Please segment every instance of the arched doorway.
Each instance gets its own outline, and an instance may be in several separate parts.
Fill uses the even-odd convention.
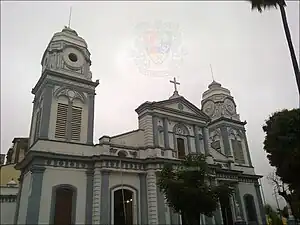
[[[114,206],[113,213],[113,224],[116,225],[133,225],[134,223],[134,195],[133,191],[126,189],[118,189],[113,192],[114,197],[113,206]]]
[[[244,195],[244,202],[246,210],[247,216],[247,220],[249,225],[257,225],[258,223],[257,215],[256,212],[254,199],[252,195],[248,194]]]
[[[64,186],[59,186],[54,188],[53,192],[54,207],[53,224],[56,225],[67,225],[74,224],[75,215],[76,199],[76,190],[74,187],[67,185],[62,185]]]
[[[222,215],[223,224],[226,225],[232,225],[233,223],[233,219],[231,206],[230,201],[230,197],[226,197],[226,198],[220,200],[221,209]]]

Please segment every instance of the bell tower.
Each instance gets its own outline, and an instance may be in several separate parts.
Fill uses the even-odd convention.
[[[236,106],[234,99],[231,95],[230,91],[226,88],[222,87],[220,83],[214,81],[208,86],[208,90],[203,93],[201,103],[203,112],[207,114],[211,119],[209,126],[209,147],[221,153],[229,158],[233,162],[237,165],[249,166],[252,167],[252,164],[247,140],[245,127],[246,123],[240,120],[240,115],[237,113]]]
[[[91,62],[87,44],[84,39],[79,36],[76,31],[66,26],[62,31],[54,34],[47,47],[44,53],[41,61],[42,69],[41,76],[34,88],[32,90],[32,94],[34,94],[33,109],[30,132],[29,146],[32,146],[38,139],[53,140],[86,144],[93,144],[94,116],[94,102],[95,90],[100,81],[92,82],[92,74],[90,70]]]

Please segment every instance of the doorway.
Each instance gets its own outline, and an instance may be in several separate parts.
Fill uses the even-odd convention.
[[[133,192],[127,189],[120,189],[115,191],[114,192],[114,203],[113,201],[114,207],[114,225],[133,225],[133,204],[134,206]]]
[[[227,198],[222,200],[221,202],[220,200],[222,215],[223,224],[226,225],[232,225],[233,223],[232,209],[231,208],[230,199],[228,196]]]

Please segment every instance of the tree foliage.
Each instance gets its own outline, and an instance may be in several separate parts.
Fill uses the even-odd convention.
[[[276,167],[276,173],[281,179],[284,184],[289,184],[292,189],[300,191],[300,181],[299,177],[300,165],[300,109],[294,109],[290,110],[284,110],[277,112],[270,116],[266,123],[263,127],[263,131],[267,134],[264,141],[264,148],[267,153],[267,156],[271,165]]]
[[[250,1],[252,5],[252,9],[256,9],[260,12],[261,12],[266,9],[271,8],[277,8],[277,6],[282,5],[282,6],[286,6],[286,4],[284,0],[247,0]]]
[[[270,221],[270,224],[273,225],[283,225],[282,221],[280,217],[277,212],[273,210],[271,206],[267,204],[267,205],[264,206],[265,212]]]
[[[210,171],[208,165],[205,160],[205,156],[201,154],[195,155],[188,155],[176,169],[172,164],[166,164],[158,177],[158,186],[162,193],[164,193],[166,197],[168,205],[176,212],[185,216],[189,224],[194,224],[190,221],[197,221],[201,213],[211,217],[212,216],[212,212],[216,210],[218,200],[226,202],[232,191],[227,185],[221,185],[217,186],[212,184]]]

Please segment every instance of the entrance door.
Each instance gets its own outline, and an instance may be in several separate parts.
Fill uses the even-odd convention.
[[[221,201],[221,207],[223,223],[225,225],[232,225],[233,223],[232,211],[231,209],[230,200],[228,197],[225,201]]]
[[[133,192],[129,190],[125,189],[120,189],[115,191],[114,192],[114,225],[133,225]]]
[[[74,192],[70,189],[61,187],[56,190],[55,209],[54,221],[54,225],[68,225],[72,224],[72,201]]]

